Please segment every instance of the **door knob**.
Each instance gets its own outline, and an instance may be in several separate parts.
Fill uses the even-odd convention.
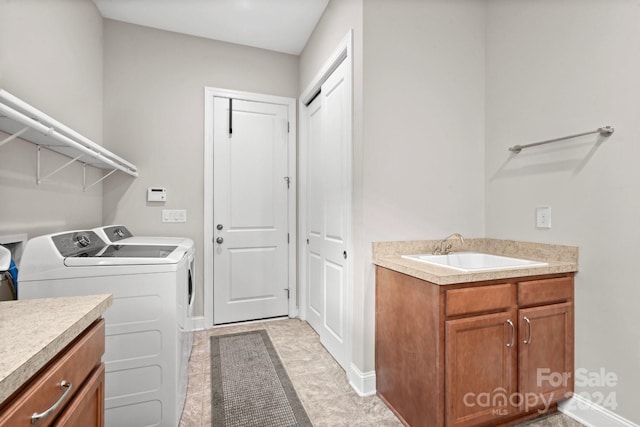
[[[221,230],[223,229],[223,225],[221,224],[217,224],[216,228],[218,229],[216,230]]]
[[[224,240],[222,237],[218,237],[217,239],[216,237],[216,243],[218,244],[222,244]]]

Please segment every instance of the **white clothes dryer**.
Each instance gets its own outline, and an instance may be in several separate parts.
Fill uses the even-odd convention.
[[[179,298],[178,302],[178,312],[182,316],[181,325],[187,331],[193,331],[193,322],[195,298],[196,271],[195,268],[195,245],[193,239],[182,237],[138,236],[134,236],[126,226],[122,225],[110,225],[91,229],[102,239],[108,243],[116,243],[119,245],[131,244],[142,245],[173,245],[184,248],[187,252],[189,277],[188,288],[188,293],[186,298]],[[193,345],[193,332],[189,336],[189,344]],[[191,346],[188,347],[190,352]]]
[[[113,224],[92,229],[104,242],[121,245],[174,245],[185,249],[187,253],[188,283],[187,294],[179,295],[176,301],[179,325],[182,330],[180,337],[180,345],[182,349],[182,355],[180,368],[180,394],[185,394],[188,381],[188,364],[194,340],[194,315],[196,275],[195,261],[196,257],[194,241],[190,238],[180,237],[145,236],[134,236],[126,226],[118,224]]]
[[[187,250],[176,245],[108,245],[93,231],[71,231],[63,233],[41,236],[29,240],[25,247],[20,267],[19,299],[112,293],[113,305],[104,314],[106,325],[106,347],[103,359],[106,365],[105,386],[105,424],[110,427],[167,426],[174,427],[178,425],[184,403],[185,394],[180,383],[180,368],[188,365],[181,342],[185,339],[184,328],[180,327],[176,301],[188,293],[188,267]]]

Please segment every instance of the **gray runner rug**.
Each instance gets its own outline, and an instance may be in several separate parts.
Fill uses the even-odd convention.
[[[292,426],[308,426],[312,425],[268,336],[265,329],[255,331],[211,337],[211,376],[212,398],[212,427],[232,427],[263,426],[267,427]]]

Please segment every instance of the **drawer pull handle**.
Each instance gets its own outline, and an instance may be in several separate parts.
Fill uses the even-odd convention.
[[[66,390],[54,405],[47,410],[41,413],[34,413],[31,418],[31,424],[36,424],[40,420],[45,418],[58,409],[58,408],[67,397],[72,389],[72,383],[63,380],[60,384],[60,390],[66,388]]]
[[[511,328],[511,341],[507,345],[508,348],[512,348],[514,346],[515,338],[515,327],[511,319],[508,319],[507,322]]]
[[[529,318],[525,316],[523,319],[527,324],[527,331],[528,329],[527,338],[522,342],[525,344],[530,344],[532,340],[531,329],[531,322]]]

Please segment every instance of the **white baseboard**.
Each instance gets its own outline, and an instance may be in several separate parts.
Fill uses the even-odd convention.
[[[572,398],[566,400],[558,404],[558,410],[563,413],[588,427],[640,427],[636,424],[603,407],[598,405],[583,397],[574,394]]]
[[[375,371],[370,371],[366,373],[361,372],[354,364],[351,364],[348,375],[348,379],[350,384],[355,391],[362,397],[374,395],[376,394],[376,378]]]
[[[195,331],[200,330],[204,330],[205,328],[205,320],[204,316],[195,316],[191,318],[191,322],[192,330]]]

